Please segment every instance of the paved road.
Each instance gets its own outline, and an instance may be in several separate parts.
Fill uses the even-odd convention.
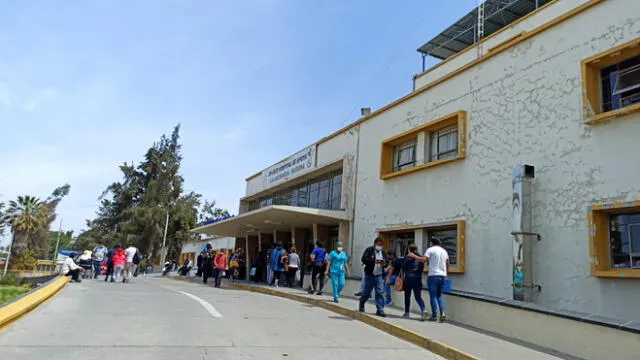
[[[327,311],[296,302],[264,295],[236,290],[220,289],[161,278],[138,278],[133,284],[107,283],[100,281],[85,281],[79,284],[70,284],[57,296],[0,333],[0,356],[2,360],[25,359],[137,360],[244,359],[324,359],[365,359],[369,360],[401,358],[442,359],[436,355],[363,324]]]

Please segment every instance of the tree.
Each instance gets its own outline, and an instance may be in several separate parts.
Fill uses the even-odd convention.
[[[59,237],[58,249],[71,249],[74,243],[73,235],[73,231],[49,231],[51,245],[57,243]],[[49,258],[55,260],[56,258],[55,250],[55,246],[51,246],[49,253]]]
[[[5,204],[1,202],[0,203],[0,236],[4,236],[4,232],[6,228],[8,221],[8,215],[4,212]]]
[[[90,248],[101,240],[110,245],[117,243],[121,245],[131,242],[149,256],[158,255],[162,247],[165,225],[168,215],[167,238],[167,253],[170,258],[177,258],[183,243],[195,237],[189,231],[203,220],[228,215],[228,210],[215,208],[215,201],[206,201],[202,204],[201,195],[194,192],[185,193],[183,188],[184,180],[180,172],[182,157],[179,133],[180,125],[176,125],[169,137],[164,135],[145,152],[143,161],[138,164],[125,162],[120,168],[122,179],[109,185],[99,197],[100,204],[96,218],[87,222],[88,229],[77,237],[74,247]]]
[[[33,234],[45,227],[49,216],[49,210],[46,205],[38,198],[27,195],[28,196],[19,196],[16,201],[13,200],[9,202],[9,207],[7,211],[9,225],[10,225],[13,237],[13,241],[11,251],[11,256],[14,260],[11,268],[19,267],[19,265],[24,262],[24,258],[33,256],[32,252],[28,251],[28,245],[29,235]]]
[[[69,194],[70,190],[70,186],[66,184],[55,189],[49,197],[44,202],[44,206],[47,208],[48,214],[45,226],[29,236],[28,247],[38,259],[48,259],[52,252],[53,247],[55,252],[55,241],[50,231],[50,227],[55,221],[57,217],[56,211],[57,207],[63,198]]]

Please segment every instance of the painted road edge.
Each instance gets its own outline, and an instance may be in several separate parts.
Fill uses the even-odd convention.
[[[29,312],[59,292],[69,281],[69,277],[64,276],[60,276],[56,278],[13,301],[8,303],[0,308],[0,329],[2,329]]]

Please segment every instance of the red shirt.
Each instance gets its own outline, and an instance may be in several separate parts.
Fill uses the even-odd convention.
[[[227,266],[227,258],[225,254],[221,253],[219,254],[217,254],[214,259],[214,265],[216,269],[220,269],[225,270]]]

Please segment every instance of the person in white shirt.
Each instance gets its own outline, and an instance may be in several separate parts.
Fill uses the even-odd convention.
[[[81,282],[80,278],[80,274],[82,270],[82,268],[76,264],[71,256],[68,256],[64,261],[62,265],[61,272],[62,275],[67,276],[72,278],[72,281]]]
[[[138,249],[132,245],[130,245],[125,249],[126,261],[124,269],[123,282],[130,282],[133,277],[133,272],[134,274],[136,264],[134,264],[134,258],[137,252],[138,254]]]
[[[424,257],[420,257],[414,254],[408,254],[408,256],[413,258],[422,262],[428,261],[429,269],[427,283],[430,299],[430,303],[432,312],[432,316],[427,320],[432,321],[438,321],[438,309],[440,322],[446,321],[445,306],[444,300],[442,293],[446,280],[448,268],[450,263],[447,251],[441,247],[440,239],[432,238],[431,241],[432,246],[427,249]]]

